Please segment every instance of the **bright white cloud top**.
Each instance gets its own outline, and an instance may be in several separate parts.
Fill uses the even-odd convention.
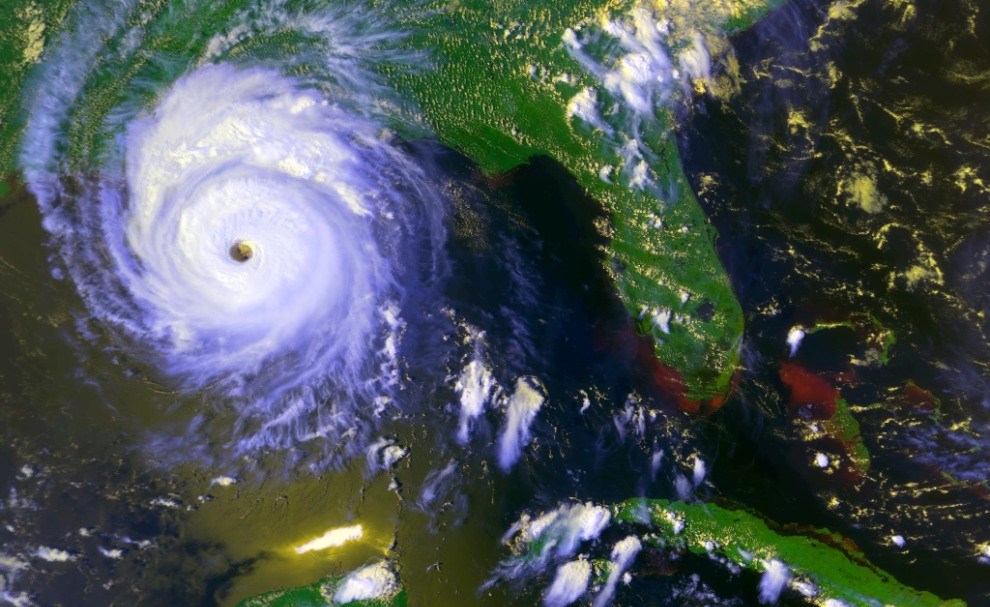
[[[387,391],[396,379],[398,344],[405,324],[401,305],[408,288],[430,279],[431,258],[442,246],[442,204],[423,167],[376,120],[339,103],[319,89],[265,68],[242,68],[222,64],[200,68],[179,79],[151,110],[128,122],[122,142],[123,168],[111,161],[101,168],[96,185],[87,181],[75,192],[37,171],[33,184],[67,269],[94,317],[117,330],[121,340],[150,355],[147,360],[185,391],[205,391],[235,403],[252,434],[236,439],[237,450],[289,446],[317,437],[352,438],[361,425],[351,413]],[[70,200],[71,216],[59,206]]]

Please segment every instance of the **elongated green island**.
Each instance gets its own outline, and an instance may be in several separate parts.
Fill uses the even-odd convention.
[[[822,532],[818,539],[802,534],[789,534],[774,529],[763,519],[741,510],[723,508],[713,504],[692,504],[662,500],[634,499],[619,504],[615,509],[615,520],[645,526],[656,534],[649,541],[664,547],[684,549],[696,554],[721,556],[742,569],[763,573],[774,560],[786,569],[787,575],[801,581],[809,603],[843,605],[870,607],[876,605],[895,605],[903,607],[960,607],[966,604],[962,601],[941,599],[929,593],[916,590],[900,583],[887,573],[874,566],[847,540],[839,535]]]
[[[329,577],[307,586],[281,589],[245,599],[238,603],[238,607],[405,607],[407,603],[406,590],[399,585],[397,579],[387,563],[378,563],[357,570],[348,575]]]
[[[869,607],[888,606],[909,607],[964,607],[963,600],[943,600],[933,594],[908,587],[871,563],[851,540],[825,530],[791,529],[776,524],[735,506],[725,507],[710,503],[692,503],[659,499],[635,498],[606,507],[589,504],[568,504],[535,517],[523,515],[505,541],[513,555],[503,562],[503,570],[513,577],[541,575],[557,566],[557,580],[569,572],[585,571],[580,585],[576,583],[572,601],[590,594],[598,602],[614,590],[616,579],[630,572],[627,584],[638,576],[669,575],[669,570],[649,565],[658,561],[656,557],[639,557],[644,550],[678,557],[685,554],[707,559],[736,575],[746,571],[760,575],[759,587],[762,604],[774,604],[786,592],[790,600],[825,607]]]
[[[652,377],[682,410],[703,413],[722,405],[737,373],[745,318],[715,248],[715,234],[685,176],[674,135],[678,112],[692,96],[731,89],[731,80],[720,77],[720,65],[733,72],[729,37],[760,20],[783,0],[363,0],[15,0],[0,3],[0,195],[31,169],[46,173],[44,184],[73,185],[96,173],[103,182],[126,183],[123,143],[127,125],[155,109],[182,77],[213,63],[281,71],[296,86],[325,93],[311,100],[375,118],[369,139],[435,139],[467,156],[487,175],[505,174],[537,157],[549,157],[564,167],[609,214],[596,228],[609,239],[601,252],[605,267],[641,341],[656,358]],[[904,585],[868,561],[847,539],[829,533],[783,528],[737,507],[635,498],[610,507],[588,507],[576,523],[565,511],[538,518],[557,535],[534,533],[516,555],[518,571],[569,562],[585,579],[580,593],[614,591],[620,575],[638,573],[634,559],[641,549],[686,553],[769,578],[777,594],[787,585],[814,605],[902,605],[911,606],[962,605]],[[275,590],[240,602],[241,607],[405,606],[408,594],[391,564],[379,563],[301,587]],[[794,363],[783,363],[780,374],[793,407],[821,405],[813,435],[826,434],[841,442],[857,472],[866,475],[872,465],[858,423],[836,385]],[[895,336],[871,320],[868,363],[886,364]],[[578,555],[576,547],[598,550],[607,526],[629,535],[612,546],[611,557]],[[256,253],[245,239],[222,246],[224,261],[247,263]],[[910,384],[904,397],[936,415],[937,398]],[[126,197],[106,215],[126,216]],[[287,161],[286,176],[305,168]],[[105,251],[96,247],[92,263],[105,259]],[[556,552],[566,539],[576,549]],[[55,203],[45,219],[58,221]],[[808,334],[840,325],[807,328]],[[842,324],[856,330],[863,319]]]

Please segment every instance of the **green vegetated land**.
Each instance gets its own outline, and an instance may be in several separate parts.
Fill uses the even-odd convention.
[[[833,599],[851,607],[874,607],[878,605],[895,605],[899,607],[966,607],[962,600],[944,600],[932,594],[902,584],[870,562],[849,539],[826,531],[789,530],[743,510],[706,503],[689,503],[659,499],[635,498],[612,506],[613,523],[638,528],[642,543],[659,549],[684,551],[733,565],[743,570],[759,574],[765,572],[770,561],[779,561],[786,569],[790,578],[801,583],[806,592],[801,594],[809,604],[822,605]],[[343,577],[326,579],[309,586],[276,591],[241,601],[238,607],[324,607],[337,605],[332,598]],[[404,588],[394,596],[366,603],[351,603],[355,606],[404,607],[407,598]],[[543,554],[547,542],[556,540],[539,535],[523,548],[525,556]],[[610,571],[611,563],[606,559],[590,559],[597,583],[601,583]]]
[[[409,70],[387,62],[379,67],[383,79],[400,93],[412,115],[426,123],[397,119],[395,127],[406,136],[432,135],[469,156],[488,173],[506,172],[540,154],[559,161],[612,215],[612,224],[599,227],[611,237],[607,264],[619,293],[642,333],[654,337],[659,360],[667,366],[665,382],[674,387],[686,409],[721,403],[737,367],[744,317],[713,246],[715,234],[686,181],[672,132],[673,114],[663,109],[637,127],[656,188],[633,189],[616,173],[603,179],[602,167],[622,168],[620,152],[601,130],[567,117],[567,102],[584,87],[601,87],[566,50],[561,38],[568,29],[621,17],[634,8],[645,8],[685,31],[700,30],[716,47],[726,34],[747,27],[782,0],[658,0],[654,3],[608,0],[574,0],[550,3],[535,0],[439,1],[404,5],[371,0],[367,15],[384,14],[407,35],[396,44],[424,55],[427,66]],[[244,0],[138,0],[120,29],[107,37],[106,52],[124,46],[131,27],[142,25],[141,50],[107,60],[95,56],[93,72],[68,112],[66,145],[76,169],[101,155],[109,139],[106,121],[112,110],[149,107],[163,91],[158,87],[134,83],[168,83],[201,61],[211,36],[228,31],[251,2]],[[14,166],[14,153],[29,108],[19,106],[19,90],[32,66],[44,58],[67,16],[72,0],[21,0],[0,6],[0,139],[0,175],[10,175]],[[305,36],[287,29],[244,41],[220,60],[238,60],[245,57],[291,57]],[[303,13],[334,2],[286,0],[285,8]],[[675,317],[661,328],[651,314],[658,311]],[[674,41],[669,51],[676,62],[678,49]],[[289,72],[311,69],[293,64]]]
[[[817,539],[805,533],[790,534],[760,518],[741,510],[724,508],[713,504],[675,502],[637,498],[618,504],[614,510],[617,521],[647,527],[653,535],[644,535],[644,541],[667,548],[682,549],[700,555],[710,555],[726,559],[745,570],[764,572],[768,561],[777,560],[786,565],[791,575],[814,585],[818,592],[809,602],[822,605],[830,598],[852,606],[896,605],[900,607],[963,607],[965,603],[959,600],[943,600],[932,594],[916,590],[900,583],[887,573],[872,565],[850,541],[836,534],[821,531]]]
[[[20,87],[28,71],[41,57],[46,43],[57,30],[73,0],[50,0],[20,1],[14,0],[0,3],[0,181],[14,171],[14,152],[26,109],[19,106]],[[4,193],[6,185],[0,185],[0,196]]]
[[[726,393],[736,368],[744,317],[713,247],[714,234],[685,179],[671,131],[673,116],[664,110],[643,125],[639,135],[650,154],[650,170],[660,189],[632,189],[622,179],[602,179],[602,166],[619,166],[617,151],[600,129],[567,119],[568,100],[584,88],[598,85],[565,50],[561,37],[568,28],[625,13],[633,2],[608,0],[575,0],[550,3],[531,0],[462,0],[454,3],[435,0],[404,11],[396,18],[409,34],[400,44],[425,52],[430,66],[412,71],[382,65],[381,74],[425,121],[424,131],[407,124],[394,125],[407,134],[431,133],[469,156],[489,173],[505,172],[540,154],[563,164],[589,193],[611,212],[609,264],[618,292],[643,331],[656,339],[658,358],[682,376],[685,397],[694,401],[714,401]],[[615,508],[617,520],[648,527],[654,541],[698,553],[714,552],[743,568],[760,572],[766,559],[780,559],[795,574],[813,581],[824,597],[834,597],[855,605],[867,605],[871,599],[898,605],[958,605],[899,584],[839,538],[827,542],[802,535],[788,535],[749,513],[709,505],[633,499]],[[134,82],[171,82],[201,59],[209,37],[232,27],[236,13],[251,4],[245,0],[140,0],[132,18],[145,24],[141,51],[111,64],[98,64],[69,114],[66,143],[75,159],[98,156],[108,113],[122,104],[149,107],[162,90],[127,86]],[[28,110],[20,102],[20,87],[61,29],[72,0],[21,0],[0,5],[0,176],[14,172],[14,156]],[[718,36],[748,27],[779,0],[658,0],[651,9],[674,18],[691,10],[701,15],[704,31]],[[301,588],[278,591],[242,602],[242,606],[327,604],[340,577]],[[254,55],[291,53],[299,38],[287,30],[233,50],[232,56],[255,43]],[[673,310],[685,318],[663,331],[643,310]],[[403,592],[374,604],[404,606],[407,597]],[[312,0],[289,0],[285,5],[300,10],[321,4]],[[126,33],[122,29],[107,40],[107,48],[117,48]],[[372,10],[391,11],[397,6],[372,1]]]
[[[599,169],[616,164],[617,150],[607,142],[603,132],[569,120],[565,111],[569,99],[584,87],[597,84],[568,53],[560,39],[567,28],[625,13],[634,3],[594,0],[549,3],[519,0],[471,0],[450,4],[437,1],[432,19],[409,43],[435,52],[436,69],[419,73],[396,73],[393,79],[401,90],[410,92],[440,140],[466,153],[488,173],[510,170],[535,155],[548,155],[563,164],[592,196],[606,205],[612,216],[609,268],[621,297],[643,332],[655,338],[658,358],[671,368],[690,409],[707,400],[717,405],[728,390],[738,364],[738,348],[743,329],[743,313],[713,246],[715,235],[684,176],[677,147],[671,133],[673,114],[662,110],[643,127],[642,140],[652,153],[650,168],[669,195],[660,197],[653,191],[630,188],[622,179],[602,180]],[[703,30],[719,36],[749,26],[781,1],[672,1],[655,2],[656,15],[676,20],[687,11],[699,12]],[[666,333],[643,310],[660,309],[678,313],[687,320],[670,324]],[[662,217],[662,227],[651,226],[651,218]],[[561,77],[541,78],[533,75],[544,72]]]
[[[359,601],[353,601],[343,604],[335,601],[333,597],[338,587],[345,579],[342,577],[328,578],[308,586],[278,590],[246,599],[238,603],[238,607],[407,607],[407,593],[403,588],[390,597]]]

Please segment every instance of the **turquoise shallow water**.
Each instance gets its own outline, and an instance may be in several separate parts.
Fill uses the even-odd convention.
[[[499,382],[506,386],[522,369],[540,379],[551,398],[533,426],[534,439],[510,473],[497,471],[499,419],[476,419],[469,444],[462,446],[454,436],[458,421],[458,396],[448,375],[461,370],[457,356],[473,356],[474,344],[451,348],[445,341],[462,339],[454,326],[436,334],[428,324],[412,325],[404,337],[403,356],[410,361],[401,393],[405,411],[376,420],[376,432],[410,451],[391,473],[372,473],[363,454],[326,469],[306,468],[305,454],[266,450],[232,460],[225,455],[238,412],[195,396],[185,396],[150,377],[147,367],[75,336],[79,300],[71,286],[50,276],[36,207],[28,195],[13,200],[2,222],[9,235],[4,256],[10,279],[25,290],[9,292],[5,333],[18,362],[4,372],[5,392],[34,405],[5,408],[5,489],[10,495],[8,539],[26,566],[10,572],[11,588],[30,593],[40,605],[65,602],[83,582],[85,604],[232,604],[246,596],[286,585],[300,585],[386,556],[397,561],[403,582],[430,600],[499,605],[537,600],[541,590],[503,585],[478,593],[506,555],[498,540],[522,510],[537,510],[574,497],[605,502],[622,499],[632,490],[672,491],[673,476],[663,473],[650,482],[650,454],[662,444],[672,460],[692,453],[688,438],[627,440],[615,430],[610,403],[649,385],[638,369],[637,354],[618,338],[629,322],[601,270],[592,219],[600,213],[560,168],[543,160],[494,184],[479,180],[473,167],[457,156],[428,144],[416,153],[429,153],[457,187],[446,248],[452,261],[444,301],[470,323],[486,323],[485,352]],[[363,540],[329,552],[295,555],[293,548],[331,528],[357,523],[365,527]],[[68,561],[49,562],[36,556],[40,546],[65,551]],[[327,439],[302,445],[320,455],[335,446]],[[675,417],[662,422],[668,429],[682,423]],[[238,482],[225,487],[221,477],[230,476]],[[607,470],[608,482],[592,481]],[[586,397],[593,403],[580,415]]]
[[[881,2],[865,2],[848,18],[827,18],[818,4],[798,1],[735,41],[744,80],[739,98],[728,103],[706,102],[682,137],[689,174],[703,191],[702,201],[722,235],[719,252],[734,278],[734,286],[749,313],[751,381],[742,383],[742,407],[726,411],[726,424],[744,429],[734,448],[747,455],[723,458],[723,478],[777,520],[816,520],[855,539],[870,558],[901,579],[914,581],[944,596],[963,596],[975,604],[986,602],[986,564],[979,559],[988,509],[986,485],[988,323],[985,280],[987,191],[978,184],[986,170],[987,94],[982,80],[988,65],[985,17],[973,3],[914,3],[917,18]],[[852,405],[873,464],[865,480],[848,484],[822,473],[814,463],[815,453],[834,453],[836,446],[802,432],[801,412],[789,410],[777,365],[787,354],[783,339],[791,327],[844,322],[866,312],[897,336],[886,365],[866,364],[865,329],[848,326],[807,335],[793,361],[830,379]],[[875,185],[869,205],[852,191],[853,174]],[[758,483],[745,475],[748,460],[774,471]],[[781,484],[802,489],[782,496],[774,488]],[[903,536],[904,548],[892,543],[895,535]]]
[[[510,173],[492,176],[424,134],[406,100],[384,85],[376,70],[431,70],[430,58],[405,48],[386,7],[294,2],[257,4],[186,2],[157,13],[140,4],[91,2],[71,11],[64,39],[27,79],[20,177],[6,183],[0,224],[0,401],[0,600],[21,605],[227,605],[274,588],[302,585],[384,559],[392,564],[416,605],[538,605],[554,578],[554,562],[513,579],[496,578],[511,550],[501,539],[519,519],[577,502],[613,503],[636,495],[749,507],[803,534],[826,527],[853,539],[869,559],[913,587],[980,605],[986,589],[986,326],[983,124],[984,19],[966,2],[915,7],[944,25],[965,21],[972,30],[927,25],[880,2],[860,2],[831,17],[823,3],[794,2],[733,42],[739,62],[735,96],[697,99],[680,132],[690,179],[720,235],[719,251],[748,319],[738,391],[719,413],[703,418],[681,414],[659,380],[653,346],[639,336],[612,283],[616,266],[605,261],[607,214],[557,163],[541,157]],[[726,567],[717,559],[648,547],[630,564],[630,584],[617,584],[616,605],[758,605],[762,576]],[[820,412],[788,398],[804,372],[841,391],[860,430],[856,441],[809,429]],[[359,524],[362,538],[335,548],[299,554],[295,548],[331,529]],[[580,544],[580,553],[605,560],[627,533],[610,527]],[[254,242],[257,254],[246,264],[230,258],[231,245]],[[785,339],[798,324],[809,331],[792,360]],[[127,223],[125,209],[139,201],[147,223]],[[781,604],[806,604],[794,586],[782,590]],[[251,289],[240,289],[244,270],[261,277]],[[897,338],[880,356],[886,328]],[[867,450],[869,470],[852,456]]]

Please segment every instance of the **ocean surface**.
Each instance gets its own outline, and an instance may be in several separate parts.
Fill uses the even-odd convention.
[[[719,234],[717,248],[745,312],[747,325],[737,391],[717,413],[702,417],[679,412],[657,381],[653,351],[615,293],[605,260],[604,211],[559,164],[541,157],[507,174],[487,177],[465,157],[430,140],[361,139],[361,124],[337,138],[310,141],[368,163],[355,187],[373,188],[382,214],[399,218],[394,231],[364,235],[358,222],[332,234],[345,254],[379,242],[381,260],[369,266],[363,256],[334,272],[366,287],[375,317],[361,321],[304,306],[321,287],[319,279],[290,282],[279,292],[281,313],[321,319],[320,331],[344,330],[354,351],[329,353],[312,344],[315,330],[273,336],[265,333],[264,308],[223,308],[244,339],[219,360],[182,346],[179,320],[198,330],[209,322],[156,315],[179,295],[169,288],[132,303],[114,290],[127,281],[92,269],[115,256],[116,242],[91,248],[83,240],[103,234],[82,211],[58,213],[61,249],[51,243],[51,207],[14,179],[0,201],[0,475],[0,601],[18,605],[228,605],[275,588],[303,585],[385,558],[393,561],[413,605],[539,605],[553,574],[517,581],[496,576],[509,551],[500,539],[524,513],[535,515],[574,501],[607,504],[637,496],[709,501],[749,509],[800,532],[826,528],[850,538],[870,560],[908,586],[978,605],[990,601],[990,471],[986,451],[990,435],[990,191],[990,18],[975,0],[818,2],[794,0],[732,41],[739,66],[724,73],[734,94],[696,97],[683,111],[677,136],[689,180]],[[619,587],[613,605],[759,605],[758,575],[732,573],[706,557],[647,551],[632,565],[633,582]],[[812,375],[840,393],[859,429],[845,442],[809,430],[816,417],[788,399]],[[300,393],[267,365],[253,369],[252,343],[276,339],[288,369],[348,369],[346,387],[318,375],[320,390]],[[301,554],[295,549],[330,529],[360,524],[362,537],[333,550]],[[287,257],[304,268],[323,262],[321,248],[304,242]],[[134,329],[174,365],[166,372],[132,344]],[[294,96],[282,127],[314,133]],[[209,165],[189,180],[193,189],[229,167]],[[66,189],[73,196],[99,184],[84,177]],[[787,339],[797,327],[804,331],[795,350]],[[322,226],[322,216],[305,216],[299,224]],[[162,246],[162,259],[187,252]],[[156,142],[150,122],[140,141]],[[785,592],[779,604],[803,604]],[[606,529],[603,544],[622,538]],[[247,367],[253,381],[235,383]]]

